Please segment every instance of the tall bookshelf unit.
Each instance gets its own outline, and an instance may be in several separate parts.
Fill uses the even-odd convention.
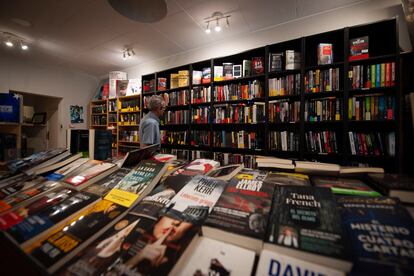
[[[331,162],[346,166],[351,165],[366,164],[385,167],[386,171],[397,172],[401,170],[402,151],[401,147],[402,133],[400,74],[400,52],[398,42],[398,20],[394,18],[372,23],[349,27],[269,45],[229,56],[210,59],[142,76],[142,80],[152,80],[156,84],[159,77],[167,78],[167,90],[143,91],[143,97],[155,94],[172,93],[183,90],[189,91],[186,96],[187,104],[175,107],[169,106],[167,110],[190,110],[189,123],[177,125],[163,123],[161,130],[184,131],[187,133],[185,144],[162,144],[162,148],[188,151],[187,158],[202,157],[217,158],[219,152],[246,155],[268,155],[299,160]],[[256,103],[265,103],[265,122],[251,123],[216,123],[215,109],[223,105],[229,107],[235,105],[251,106]],[[242,64],[243,60],[251,60],[256,57],[262,57],[264,62],[264,73],[228,80],[214,80],[214,67],[225,63]],[[226,100],[219,99],[215,96],[220,87],[228,85],[244,85],[259,81],[263,87],[263,94],[258,97],[241,98]],[[254,133],[255,146],[250,148],[219,147],[215,141],[216,134],[238,131],[250,132]],[[276,72],[269,70],[269,64],[272,53],[285,53],[288,49],[300,54],[300,66],[290,70],[283,69]],[[369,58],[350,61],[350,40],[366,36],[369,38]],[[298,107],[299,113],[293,118],[278,120],[269,116],[269,109],[281,104]],[[168,89],[170,73],[185,69],[190,71],[189,86],[175,89]],[[332,45],[333,59],[331,63],[319,65],[317,54],[319,43],[328,43]],[[284,151],[270,143],[283,130],[295,140],[294,147]],[[206,67],[211,67],[211,83],[194,86],[192,78],[194,70],[201,70]],[[206,103],[191,103],[191,93],[201,88],[210,88],[211,101]],[[270,81],[276,81],[283,78],[291,82],[292,86],[290,92],[278,93],[269,88]],[[200,107],[206,107],[209,115],[207,123],[197,123],[194,116]],[[380,81],[375,85],[367,84],[370,69],[379,70]],[[325,120],[316,119],[312,112],[323,106]],[[326,140],[319,149],[311,146],[312,137]],[[208,143],[200,143],[200,131],[209,134]],[[317,88],[309,81],[317,74],[320,82]],[[355,108],[359,103],[361,116],[356,117]],[[384,69],[394,76],[380,76]],[[355,85],[358,71],[360,85]],[[356,146],[353,151],[351,147],[352,140]],[[329,110],[334,113],[328,115]]]
[[[107,129],[112,131],[113,139],[112,149],[114,156],[126,154],[128,151],[139,148],[139,139],[138,137],[139,123],[141,116],[141,94],[133,94],[135,95],[123,96],[101,100],[95,100],[90,102],[90,114],[91,118],[90,123],[90,128],[95,129]]]

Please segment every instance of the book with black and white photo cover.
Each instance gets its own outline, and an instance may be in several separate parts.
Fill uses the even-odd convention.
[[[63,225],[77,213],[90,205],[100,199],[99,196],[64,188],[60,188],[52,191],[27,206],[23,206],[14,211],[3,214],[0,218],[1,227],[9,237],[22,248],[26,248],[35,242],[35,241],[44,237],[51,231]]]
[[[100,275],[110,270],[116,265],[121,266],[124,260],[121,256],[124,256],[128,250],[136,247],[140,236],[148,229],[150,229],[159,218],[159,212],[169,203],[171,199],[177,192],[170,187],[165,187],[165,189],[151,194],[143,199],[138,205],[133,208],[122,218],[86,248],[82,250],[69,262],[60,270],[60,275]]]
[[[304,186],[277,186],[274,194],[272,210],[269,220],[267,232],[263,248],[306,261],[329,267],[346,272],[350,271],[352,264],[349,258],[349,254],[346,237],[341,226],[341,220],[339,215],[334,197],[330,189]]]
[[[24,248],[25,253],[30,255],[34,260],[50,274],[54,273],[68,261],[75,256],[75,254],[90,244],[96,238],[117,222],[125,212],[128,209],[109,201],[101,199],[95,203],[90,205],[82,211],[75,213],[75,216],[65,223],[52,231],[48,231],[47,234],[37,239],[28,247]]]
[[[276,252],[264,249],[262,250],[256,271],[256,276],[266,276],[299,275],[312,275],[341,276],[345,276],[345,273],[343,271],[337,270],[324,266],[322,266],[310,261],[306,261]]]
[[[308,175],[304,174],[297,173],[281,172],[269,172],[266,178],[266,181],[275,185],[285,185],[306,186],[310,186],[310,181]]]
[[[223,166],[212,170],[206,174],[208,176],[227,181],[231,179],[232,178],[244,168],[244,165],[242,164],[230,164],[232,165]]]
[[[83,164],[66,176],[62,183],[67,186],[75,189],[80,190],[101,179],[118,169],[118,167],[114,164],[106,162],[95,160],[90,160]]]
[[[255,252],[236,246],[212,239],[205,237],[195,237],[169,275],[230,275],[251,276],[255,258]]]
[[[269,72],[281,72],[283,69],[283,59],[284,53],[282,52],[278,53],[269,53]]]
[[[285,53],[285,70],[295,70],[300,69],[301,61],[301,53],[297,52],[293,50],[286,50]]]
[[[263,240],[265,236],[267,223],[272,201],[272,197],[274,189],[274,185],[264,181],[267,174],[259,171],[249,170],[244,169],[231,180],[210,214],[202,228],[203,235],[215,239],[255,251],[257,254],[262,248]]]
[[[402,175],[386,173],[387,174],[368,174],[367,180],[369,185],[383,194],[388,196],[395,197],[399,198],[401,202],[406,203],[414,203],[414,177],[407,175]]]
[[[381,196],[380,193],[372,189],[365,183],[362,180],[354,178],[343,178],[324,176],[315,176],[311,178],[313,183],[316,187],[330,188],[334,194],[350,195],[371,196]]]
[[[131,169],[127,168],[121,168],[119,169],[100,180],[89,186],[84,189],[85,192],[87,192],[99,195],[99,196],[103,197],[112,189],[129,173],[130,173]]]
[[[348,235],[352,251],[352,260],[354,264],[352,275],[414,275],[414,256],[413,252],[414,244],[414,223],[413,219],[397,198],[382,197],[342,196],[337,198],[338,205],[342,220],[342,226]]]

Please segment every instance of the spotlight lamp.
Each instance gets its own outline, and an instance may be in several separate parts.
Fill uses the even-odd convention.
[[[124,48],[122,52],[122,56],[123,60],[126,60],[130,58],[135,55],[135,51],[131,48]]]
[[[204,23],[206,24],[206,28],[205,30],[206,34],[210,34],[211,32],[210,23],[214,23],[215,21],[215,25],[214,28],[215,32],[219,32],[223,29],[222,28],[221,24],[225,24],[226,28],[229,28],[230,26],[229,18],[232,16],[229,14],[224,14],[220,12],[214,12],[211,16],[204,19]],[[225,19],[225,23],[221,23],[221,21],[224,21]]]
[[[29,47],[25,40],[21,37],[12,33],[0,31],[0,41],[4,41],[3,42],[7,47],[12,48],[16,45],[20,45],[21,50],[23,50],[25,51],[29,49]]]

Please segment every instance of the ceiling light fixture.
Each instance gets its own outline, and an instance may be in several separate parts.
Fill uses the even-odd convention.
[[[3,41],[6,46],[10,48],[14,47],[16,45],[20,45],[20,48],[23,50],[28,50],[29,48],[29,47],[25,40],[21,37],[12,33],[0,31],[0,41]]]
[[[216,11],[218,12],[214,12],[211,16],[204,19],[204,22],[206,25],[205,33],[210,34],[211,32],[210,26],[210,22],[215,22],[216,23],[214,29],[216,32],[220,32],[222,29],[220,22],[222,19],[225,20],[226,27],[229,28],[230,26],[229,18],[232,16],[229,14],[224,14],[220,12]]]
[[[126,60],[132,57],[133,56],[135,56],[135,51],[131,48],[125,47],[127,48],[124,48],[122,52],[122,56],[123,60]]]

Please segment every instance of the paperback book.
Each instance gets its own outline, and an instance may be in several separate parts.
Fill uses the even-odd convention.
[[[266,181],[275,185],[285,185],[304,186],[310,186],[310,183],[308,175],[298,173],[278,172],[269,172],[266,178]]]
[[[342,226],[347,233],[352,247],[352,259],[354,263],[352,273],[356,275],[362,275],[366,274],[375,275],[414,275],[414,257],[413,252],[414,230],[414,223],[412,218],[405,208],[401,205],[398,199],[387,197],[344,197],[337,198],[337,200],[342,219]]]
[[[127,168],[121,168],[100,180],[91,185],[84,189],[84,191],[98,195],[102,197],[104,196],[112,189],[129,173],[130,173],[131,169]]]
[[[243,170],[231,180],[215,206],[202,228],[203,235],[212,238],[237,245],[254,251],[258,253],[261,249],[266,231],[266,227],[271,206],[274,188],[273,184],[268,183],[264,181],[266,174],[259,171],[247,170]]]
[[[414,178],[407,175],[387,174],[368,174],[367,180],[370,185],[374,188],[379,191],[384,195],[386,195],[399,198],[401,202],[408,203],[414,203],[414,186],[413,188]]]
[[[352,266],[348,256],[348,250],[346,247],[346,239],[341,226],[341,222],[334,197],[330,189],[313,187],[299,186],[280,186],[276,188],[273,205],[268,225],[268,229],[265,240],[264,249],[272,250],[282,254],[339,270],[349,272]]]
[[[77,213],[70,221],[54,230],[49,232],[48,235],[39,238],[30,246],[25,248],[25,252],[30,255],[50,273],[56,272],[64,263],[68,261],[80,250],[102,233],[118,221],[121,216],[126,210],[126,208],[106,200],[101,200],[82,211]]]
[[[192,175],[205,174],[212,170],[212,169],[220,167],[220,163],[216,161],[208,159],[196,159],[189,164],[183,168],[179,169],[175,172],[175,175],[179,174],[188,175]]]

